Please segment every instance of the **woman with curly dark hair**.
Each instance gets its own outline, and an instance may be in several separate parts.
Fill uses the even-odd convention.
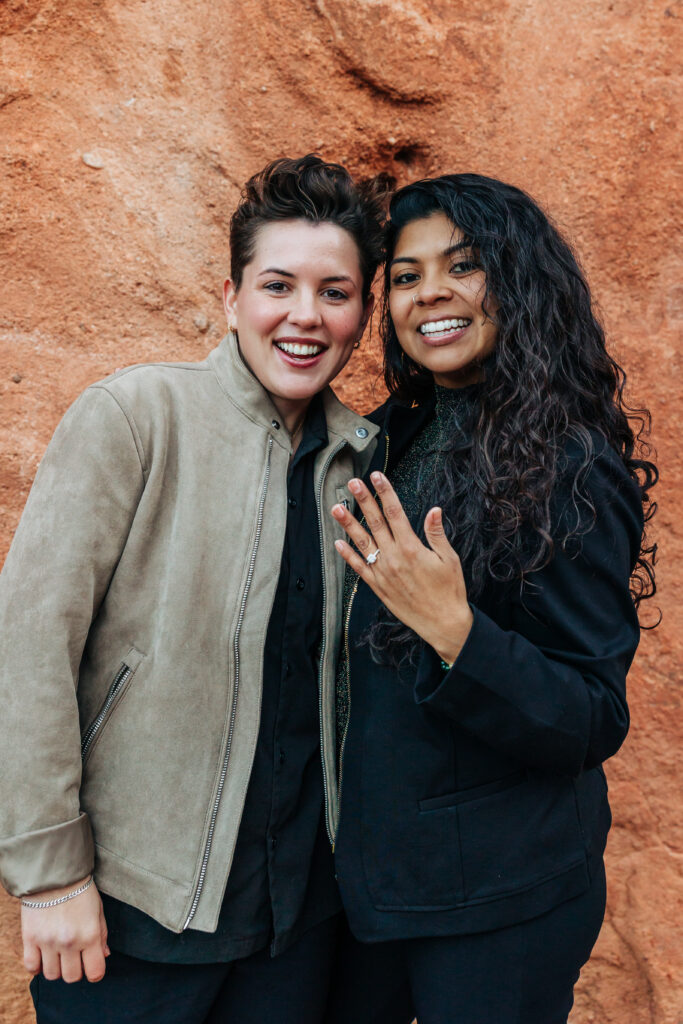
[[[514,187],[471,173],[417,182],[398,191],[391,202],[383,332],[388,402],[373,415],[384,436],[366,482],[350,480],[359,519],[342,503],[331,510],[353,543],[336,542],[347,568],[344,647],[338,680],[338,747],[341,809],[336,839],[336,871],[350,927],[329,1021],[439,1024],[559,1024],[567,1020],[575,981],[597,938],[606,906],[603,853],[611,818],[602,763],[620,748],[629,726],[624,681],[639,639],[637,604],[654,593],[654,548],[644,541],[644,524],[655,510],[648,493],[658,477],[641,437],[648,415],[635,415],[624,405],[624,373],[608,354],[585,280],[570,247],[534,201]]]

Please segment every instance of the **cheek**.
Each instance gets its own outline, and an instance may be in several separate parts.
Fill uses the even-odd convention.
[[[245,298],[242,304],[238,304],[237,311],[238,326],[245,330],[258,334],[267,334],[281,320],[281,314],[275,305],[261,301],[256,297]]]
[[[402,341],[406,336],[408,341],[412,338],[413,330],[410,324],[410,319],[412,311],[412,300],[406,296],[399,293],[399,294],[390,294],[389,307],[391,318],[398,336]]]
[[[406,301],[405,296],[399,292],[391,291],[389,297],[389,308],[390,314],[395,325],[399,321],[405,317]]]
[[[352,309],[342,308],[331,311],[327,319],[327,327],[336,342],[342,346],[349,344],[353,345],[360,331],[362,319],[361,311],[357,308]]]
[[[473,308],[477,309],[482,319],[488,321],[487,316],[495,316],[498,306],[494,296],[490,295],[486,299],[486,282],[483,278],[477,285],[472,288],[469,300]],[[486,304],[487,313],[484,312],[484,304]]]

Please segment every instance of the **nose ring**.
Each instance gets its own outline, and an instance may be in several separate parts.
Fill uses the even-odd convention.
[[[412,300],[413,304],[417,306],[417,302],[416,297],[417,296],[413,295]]]

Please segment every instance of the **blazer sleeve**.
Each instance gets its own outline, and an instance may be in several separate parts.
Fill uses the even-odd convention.
[[[89,821],[78,805],[81,773],[79,716],[76,695],[79,667],[86,638],[124,546],[145,483],[140,448],[126,415],[106,388],[94,385],[81,395],[59,425],[39,467],[29,498],[0,578],[0,843],[0,881],[16,897],[41,889],[67,885],[89,873],[93,867],[93,843]]]
[[[419,664],[415,694],[418,703],[447,716],[493,748],[530,766],[572,776],[613,756],[625,738],[629,724],[625,679],[639,640],[639,624],[629,590],[629,580],[639,549],[643,525],[641,493],[615,452],[606,447],[593,462],[586,484],[597,514],[593,526],[566,550],[557,542],[552,562],[536,573],[522,596],[514,596],[506,629],[475,607],[473,626],[457,660],[445,675],[433,650],[426,650]]]

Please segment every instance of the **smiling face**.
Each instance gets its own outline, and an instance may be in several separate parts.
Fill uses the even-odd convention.
[[[390,269],[389,308],[401,348],[417,363],[432,373],[437,384],[451,388],[467,386],[481,378],[481,361],[495,349],[498,331],[492,318],[496,311],[495,301],[489,296],[487,304],[488,317],[483,309],[486,287],[485,273],[475,264],[471,249],[463,243],[463,232],[452,224],[445,214],[439,212],[410,222],[399,232]]]
[[[229,279],[224,285],[224,302],[229,325],[238,331],[240,351],[248,366],[269,394],[289,427],[300,419],[313,396],[337,376],[348,360],[355,344],[361,337],[372,309],[373,297],[363,300],[363,282],[357,245],[349,233],[332,222],[315,223],[301,219],[268,223],[258,229],[253,257],[244,269],[240,287],[237,291]]]

